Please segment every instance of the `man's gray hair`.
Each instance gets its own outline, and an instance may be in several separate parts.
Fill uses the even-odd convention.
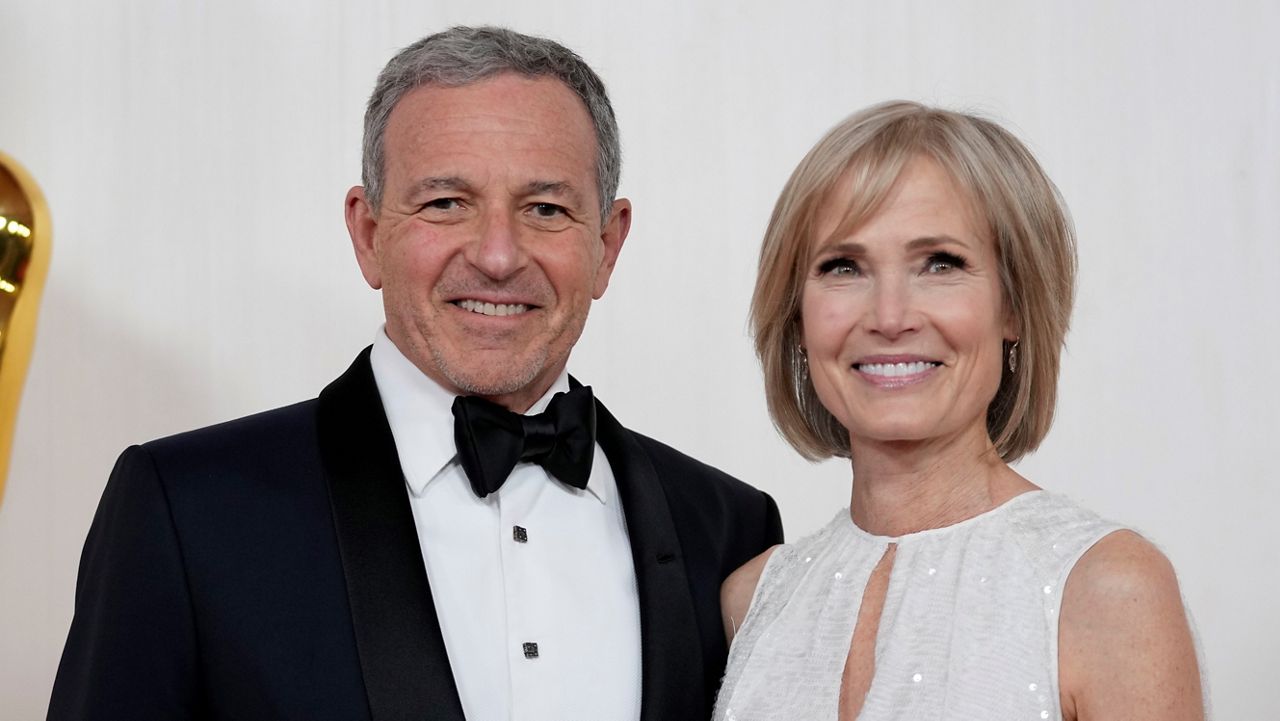
[[[560,80],[582,100],[591,117],[596,136],[596,171],[602,223],[607,221],[619,183],[621,159],[620,142],[615,116],[602,81],[577,54],[556,42],[493,26],[475,27],[458,26],[422,39],[401,50],[383,69],[368,103],[364,124],[362,175],[367,199],[375,211],[381,206],[385,174],[385,133],[392,110],[405,94],[424,85],[451,87],[465,86],[504,72],[512,72],[531,77],[547,76]]]

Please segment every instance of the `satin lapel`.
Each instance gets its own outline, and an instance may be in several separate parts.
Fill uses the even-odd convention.
[[[434,606],[395,445],[379,397],[366,349],[345,373],[326,388],[319,397],[318,430],[322,459],[327,473],[333,515],[346,582],[359,657],[373,721],[464,719]]]
[[[642,665],[642,721],[661,721],[688,717],[689,710],[704,708],[704,669],[697,625],[681,548],[666,497],[651,461],[634,437],[597,401],[597,440],[607,457],[615,475],[629,534],[637,580],[641,621]]]

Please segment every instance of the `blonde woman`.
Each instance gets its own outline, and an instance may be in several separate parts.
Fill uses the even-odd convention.
[[[1072,304],[1076,255],[1070,222],[1054,187],[1021,142],[989,120],[895,101],[864,110],[836,126],[801,160],[777,202],[763,245],[751,315],[772,417],[783,435],[806,458],[849,457],[853,474],[851,505],[814,536],[769,550],[731,575],[722,589],[722,608],[732,647],[715,714],[717,719],[1005,720],[1067,719],[1191,721],[1205,716],[1195,648],[1172,567],[1149,541],[1035,485],[1008,465],[1039,446],[1053,417],[1060,354]]]

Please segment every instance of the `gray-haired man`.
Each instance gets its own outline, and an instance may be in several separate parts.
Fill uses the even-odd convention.
[[[565,369],[592,302],[603,294],[630,226],[630,202],[615,198],[620,162],[616,125],[603,85],[579,57],[554,42],[493,28],[455,28],[406,47],[381,73],[366,114],[364,184],[347,195],[346,221],[363,276],[383,296],[387,322],[352,367],[312,401],[129,448],[117,463],[85,546],[73,623],[52,697],[50,719],[668,719],[707,718],[726,654],[718,610],[719,583],[734,568],[781,538],[777,512],[768,496],[619,424]]]

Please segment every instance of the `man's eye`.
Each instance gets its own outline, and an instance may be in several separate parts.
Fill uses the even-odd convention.
[[[857,265],[853,260],[846,258],[832,258],[821,263],[818,269],[819,275],[826,275],[849,276],[858,274],[859,270]]]
[[[540,218],[550,219],[563,216],[567,213],[562,206],[550,203],[534,203],[531,208],[534,215]]]
[[[460,205],[458,198],[446,197],[431,200],[424,204],[424,209],[430,209],[447,211],[456,210]]]

